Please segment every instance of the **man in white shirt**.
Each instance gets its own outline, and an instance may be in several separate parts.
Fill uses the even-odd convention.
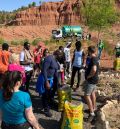
[[[20,54],[20,64],[25,68],[26,74],[25,72],[26,76],[26,81],[25,86],[26,86],[25,90],[28,91],[29,89],[29,85],[30,81],[33,71],[33,64],[34,64],[33,60],[33,56],[31,52],[30,51],[30,44],[27,42],[24,43],[24,48],[22,52]]]
[[[69,42],[66,44],[66,47],[64,49],[65,56],[66,68],[65,72],[66,70],[65,78],[68,74],[68,77],[70,77],[70,73],[71,63],[71,58],[70,54],[71,42]]]

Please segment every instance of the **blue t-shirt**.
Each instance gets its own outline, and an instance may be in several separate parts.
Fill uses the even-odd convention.
[[[3,91],[1,89],[0,91],[0,108],[2,112],[2,120],[7,123],[10,124],[21,124],[27,121],[27,120],[25,116],[25,109],[31,107],[32,105],[30,97],[28,93],[20,91],[16,92],[14,92],[12,97],[10,101],[4,101],[3,95]]]

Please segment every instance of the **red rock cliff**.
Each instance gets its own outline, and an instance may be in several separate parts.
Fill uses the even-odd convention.
[[[63,25],[68,24],[70,25],[79,24],[81,20],[80,13],[78,10],[80,10],[81,4],[80,0],[65,0],[62,2],[51,2],[45,3],[41,6],[37,7],[33,7],[26,10],[20,12],[16,14],[16,18],[13,22],[12,24],[17,25]]]

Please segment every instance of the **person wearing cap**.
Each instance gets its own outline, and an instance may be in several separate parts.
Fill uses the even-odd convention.
[[[65,75],[65,79],[68,77],[66,76],[70,77],[70,73],[71,61],[70,50],[71,46],[71,42],[67,42],[65,49],[64,47],[65,59],[66,66]]]
[[[24,48],[20,54],[20,64],[24,67],[26,76],[26,81],[25,86],[26,86],[25,90],[28,91],[29,89],[29,85],[30,81],[33,71],[33,64],[34,64],[32,52],[30,50],[30,43],[29,42],[25,42],[24,44]]]
[[[34,56],[34,64],[35,62],[34,69],[34,79],[36,77],[37,73],[41,72],[40,71],[40,64],[42,56],[42,46],[40,42],[37,47],[38,48],[35,48],[33,52]]]

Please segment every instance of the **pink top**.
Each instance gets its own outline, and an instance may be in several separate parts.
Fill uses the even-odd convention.
[[[26,80],[25,71],[24,67],[21,66],[17,64],[9,64],[8,66],[8,70],[11,71],[18,71],[22,73],[22,83],[25,84]]]

